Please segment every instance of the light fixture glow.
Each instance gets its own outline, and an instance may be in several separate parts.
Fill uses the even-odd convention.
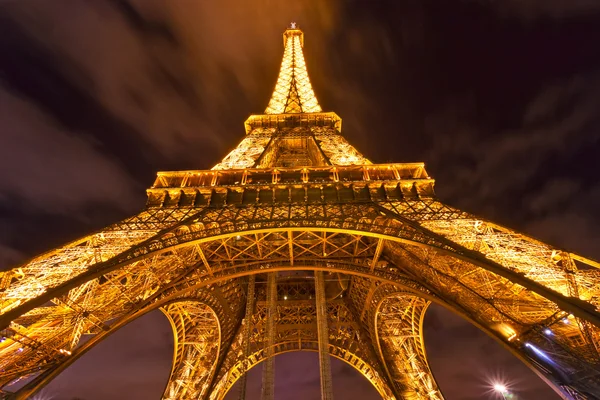
[[[553,333],[549,328],[545,328],[547,329],[544,329],[544,334],[548,335],[552,335]]]
[[[532,344],[530,343],[525,343],[525,347],[526,347],[532,350],[536,355],[550,363],[554,364],[554,361],[543,351]]]
[[[493,387],[494,387],[494,390],[501,393],[505,393],[507,391],[507,387],[504,385],[500,383],[495,383]]]
[[[515,330],[509,325],[505,323],[501,323],[496,326],[496,329],[500,332],[506,337],[508,341],[510,341],[514,340],[517,336],[517,334]]]

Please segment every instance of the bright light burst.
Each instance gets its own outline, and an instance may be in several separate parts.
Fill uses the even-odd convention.
[[[508,392],[507,391],[507,387],[503,384],[499,383],[495,383],[493,387],[495,391],[502,393]]]
[[[495,372],[495,373],[488,375],[486,380],[487,394],[484,398],[493,399],[507,399],[516,400],[517,396],[513,392],[516,382],[509,378],[503,373],[499,371]]]

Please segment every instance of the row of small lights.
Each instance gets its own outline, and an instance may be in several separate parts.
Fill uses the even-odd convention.
[[[550,336],[554,335],[554,332],[548,327],[547,326],[544,330],[543,328],[543,332],[546,336]],[[569,315],[569,317],[567,317],[563,318],[561,321],[565,324],[567,325],[570,324],[569,318],[573,316]],[[529,343],[524,344],[527,346],[528,344]]]
[[[507,339],[508,341],[512,341],[517,337],[517,333],[512,330],[512,328],[509,328],[511,332]],[[551,336],[555,334],[554,333],[548,326],[541,331],[547,336]],[[564,324],[570,324],[569,317],[573,317],[571,316],[567,317],[566,317],[561,320]],[[524,344],[527,346],[528,342]]]

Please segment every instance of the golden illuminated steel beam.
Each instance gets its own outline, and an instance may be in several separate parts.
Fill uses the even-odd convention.
[[[254,312],[255,292],[255,275],[250,275],[248,278],[248,286],[246,294],[246,307],[243,325],[243,338],[242,336],[243,344],[243,356],[246,361],[250,355],[251,343],[251,336],[253,327],[252,316]],[[243,371],[240,380],[240,385],[239,400],[246,400],[246,393],[247,369]]]
[[[371,269],[372,271],[375,267],[375,266],[379,260],[380,255],[381,256],[384,246],[384,239],[380,238],[378,241],[374,256],[372,260],[371,261]]]
[[[274,348],[276,332],[275,322],[277,311],[277,273],[272,272],[267,275],[267,295],[266,299],[267,303],[267,316],[265,334],[266,338],[265,343],[265,349],[266,355],[265,364],[263,369],[261,395],[261,400],[274,400],[275,384],[274,356],[275,358]]]
[[[331,371],[329,355],[328,349],[329,345],[329,331],[327,318],[327,300],[325,294],[325,285],[323,271],[315,271],[314,275],[315,279],[315,293],[317,328],[319,351],[320,383],[321,381],[321,400],[333,400],[333,392]]]

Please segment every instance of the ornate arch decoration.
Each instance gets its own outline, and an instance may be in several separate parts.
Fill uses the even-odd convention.
[[[108,326],[83,344],[70,354],[37,376],[18,391],[15,398],[20,399],[28,398],[40,390],[97,345],[128,324],[150,312],[160,310],[171,326],[174,341],[172,366],[162,399],[184,399],[187,387],[180,387],[177,383],[178,378],[185,376],[190,381],[196,384],[196,390],[206,390],[215,373],[217,362],[223,355],[220,346],[230,340],[233,332],[222,326],[227,320],[220,305],[215,298],[202,291],[191,297],[172,296],[139,309],[115,320],[113,324]],[[199,320],[204,325],[198,325]]]
[[[330,356],[334,357],[346,363],[351,366],[367,379],[374,387],[384,400],[390,400],[394,398],[385,380],[377,371],[373,366],[354,352],[339,346],[329,344],[328,348]],[[212,400],[222,400],[229,391],[241,376],[241,371],[248,371],[266,359],[267,349],[265,348],[253,353],[246,361],[239,361],[226,372],[223,375],[220,381],[216,383],[215,389],[208,399]],[[318,352],[318,343],[314,340],[305,340],[301,341],[290,341],[277,343],[274,347],[274,356],[286,353],[300,351],[305,351]]]

